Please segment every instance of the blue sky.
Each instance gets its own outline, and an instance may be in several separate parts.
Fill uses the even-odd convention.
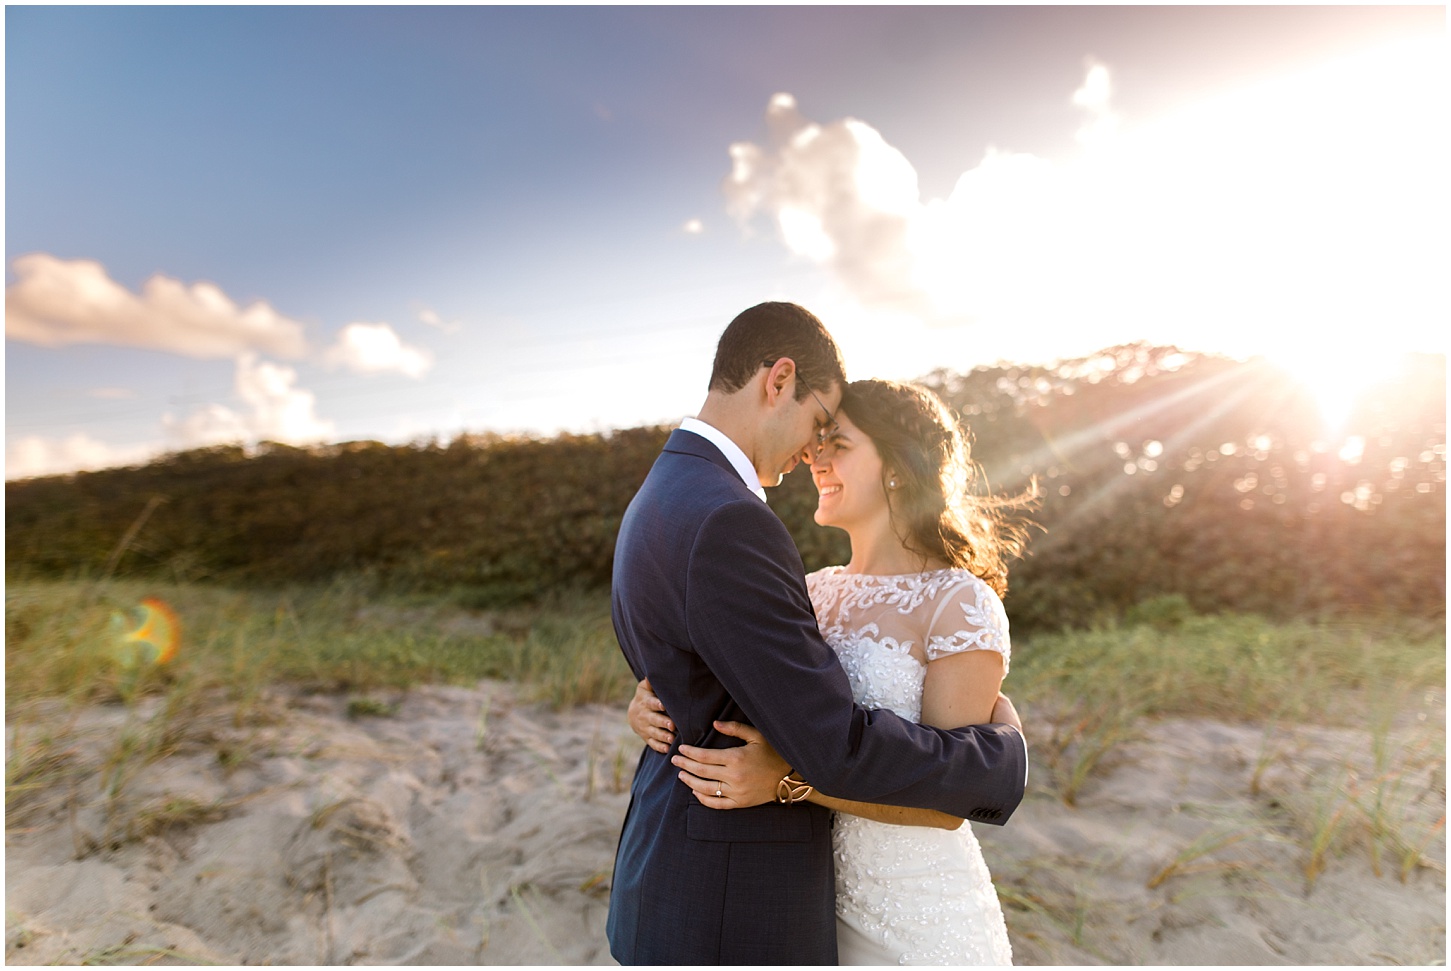
[[[699,407],[716,336],[736,312],[763,299],[793,299],[816,311],[841,340],[851,376],[915,377],[939,365],[963,370],[999,359],[1045,361],[1136,338],[1292,361],[1328,386],[1349,387],[1381,350],[1442,349],[1447,324],[1447,72],[1445,8],[777,8],[7,7],[6,16],[7,477],[101,466],[219,441],[412,440],[463,432],[593,430],[675,420]]]

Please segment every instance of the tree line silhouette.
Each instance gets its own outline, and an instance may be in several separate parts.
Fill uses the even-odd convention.
[[[1099,623],[1156,596],[1179,594],[1201,613],[1232,609],[1279,618],[1373,611],[1429,618],[1445,616],[1445,358],[1437,355],[1410,356],[1401,375],[1365,394],[1341,430],[1326,430],[1311,398],[1274,366],[1139,344],[1042,367],[1000,365],[959,373],[941,369],[923,380],[961,414],[971,431],[974,455],[991,490],[1016,494],[1034,477],[1043,495],[1026,558],[1013,564],[1006,604],[1015,630],[1051,629]],[[274,444],[214,447],[170,454],[144,466],[6,483],[7,578],[125,575],[177,581],[270,586],[362,578],[388,591],[448,593],[475,607],[504,605],[555,591],[608,588],[615,534],[625,509],[670,432],[665,427],[539,439],[479,435],[394,446],[369,441],[303,448]],[[807,471],[797,470],[771,496],[771,505],[795,535],[807,570],[848,559],[845,533],[814,525],[815,493]]]

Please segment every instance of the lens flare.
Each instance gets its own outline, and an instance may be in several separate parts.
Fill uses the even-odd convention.
[[[1406,355],[1384,346],[1376,346],[1369,342],[1345,348],[1318,347],[1306,340],[1302,345],[1271,354],[1272,359],[1291,375],[1314,399],[1326,428],[1333,432],[1344,432],[1351,415],[1372,388],[1393,381],[1407,370]]]
[[[113,641],[113,655],[122,666],[162,665],[171,661],[178,651],[180,640],[180,624],[174,611],[160,599],[148,597],[140,601],[138,607],[128,615],[117,611],[112,616],[112,624],[115,634]]]

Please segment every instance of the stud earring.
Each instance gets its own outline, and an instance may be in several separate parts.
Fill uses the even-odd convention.
[[[888,488],[894,490],[898,488],[898,484],[896,478],[890,478],[888,484]]]

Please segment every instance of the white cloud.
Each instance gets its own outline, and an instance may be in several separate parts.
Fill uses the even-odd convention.
[[[163,416],[163,426],[177,448],[191,448],[221,443],[269,440],[290,444],[303,444],[329,439],[335,434],[334,422],[317,417],[315,394],[294,386],[297,376],[292,368],[259,360],[255,354],[243,354],[237,361],[235,391],[250,410],[239,412],[220,404],[210,404],[181,419],[169,414]]]
[[[216,402],[196,409],[184,417],[164,414],[161,421],[166,441],[114,447],[82,433],[56,440],[33,436],[7,442],[6,478],[16,478],[63,473],[148,462],[165,449],[189,449],[225,443],[249,443],[272,441],[298,445],[333,439],[336,431],[334,422],[317,417],[315,394],[296,386],[297,375],[294,369],[259,359],[256,354],[246,353],[237,358],[234,390],[242,405],[236,409]]]
[[[776,94],[770,101],[766,118],[771,144],[765,147],[743,142],[731,145],[732,171],[724,183],[727,208],[738,221],[747,224],[758,214],[770,215],[790,251],[833,267],[859,298],[868,303],[916,302],[921,294],[905,291],[903,282],[911,275],[911,256],[907,249],[908,228],[921,210],[916,173],[906,158],[866,123],[851,118],[825,125],[807,121],[789,94]]]
[[[297,373],[291,368],[257,360],[256,355],[245,355],[238,360],[236,386],[239,396],[252,407],[251,424],[255,437],[296,444],[330,438],[335,432],[334,422],[317,418],[315,411],[316,399],[313,392],[293,387]]]
[[[223,443],[242,443],[252,437],[248,424],[242,416],[225,406],[213,403],[197,409],[181,420],[169,413],[163,416],[162,423],[170,442],[178,449],[198,448]]]
[[[110,446],[82,432],[59,439],[48,439],[37,436],[28,436],[7,442],[5,477],[9,479],[58,474],[132,464],[139,464],[147,460],[157,450],[155,445]]]
[[[30,436],[7,442],[6,479],[66,473],[148,462],[166,448],[185,449],[225,443],[249,443],[271,441],[300,445],[330,439],[336,434],[334,422],[317,417],[315,394],[295,386],[297,375],[292,368],[264,361],[249,353],[238,358],[234,389],[243,406],[237,409],[214,403],[198,408],[182,419],[168,413],[161,418],[166,441],[114,447],[83,433],[56,440]]]
[[[1103,138],[1110,137],[1117,127],[1119,118],[1110,108],[1111,85],[1109,68],[1101,64],[1090,63],[1084,84],[1072,94],[1072,103],[1085,109],[1090,115],[1090,121],[1076,133],[1077,140],[1085,144],[1091,144]]]
[[[428,326],[432,327],[450,335],[459,332],[462,328],[462,322],[457,320],[449,321],[444,321],[436,311],[429,307],[423,306],[417,313],[418,320]]]
[[[991,147],[945,199],[922,199],[913,165],[868,124],[851,118],[823,124],[805,118],[790,95],[775,95],[766,110],[767,141],[731,145],[732,170],[722,186],[728,211],[747,228],[767,218],[789,252],[830,269],[837,284],[882,321],[911,318],[938,329],[944,347],[965,348],[979,361],[1003,356],[1033,361],[1141,338],[1238,353],[1296,349],[1309,326],[1326,335],[1368,335],[1378,321],[1394,322],[1384,339],[1426,345],[1428,332],[1451,311],[1439,281],[1451,256],[1444,229],[1451,214],[1443,171],[1451,170],[1446,126],[1446,56],[1441,44],[1409,42],[1206,99],[1159,118],[1129,122],[1113,112],[1110,70],[1092,63],[1073,99],[1088,115],[1079,154],[1058,161]]]
[[[150,277],[137,295],[110,279],[102,264],[89,260],[65,261],[43,252],[18,257],[11,263],[17,281],[6,288],[6,337],[50,347],[81,343],[101,343],[155,349],[198,358],[224,358],[255,350],[283,357],[299,357],[305,352],[302,324],[280,315],[262,300],[241,308],[213,283],[199,282],[189,285],[161,275]]]
[[[414,378],[422,377],[433,365],[433,354],[423,349],[405,345],[387,323],[356,323],[347,324],[339,333],[336,343],[328,349],[324,356],[327,363],[334,366],[340,365],[358,373],[379,373],[395,371]]]

